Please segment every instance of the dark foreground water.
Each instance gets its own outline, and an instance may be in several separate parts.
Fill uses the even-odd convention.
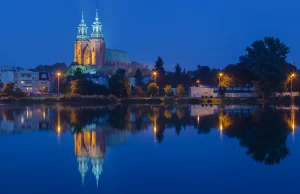
[[[47,106],[12,107],[1,105],[0,112],[0,194],[21,193],[39,194],[56,193],[129,193],[148,194],[156,193],[228,193],[232,194],[263,193],[300,193],[300,133],[298,127],[300,123],[300,115],[297,107],[220,106],[183,106],[175,107],[153,106],[109,107],[105,108],[97,107]]]

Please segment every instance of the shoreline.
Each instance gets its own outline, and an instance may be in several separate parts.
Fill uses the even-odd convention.
[[[240,105],[238,104],[257,105],[261,105],[265,104],[270,105],[292,105],[290,104],[300,105],[300,97],[294,97],[292,101],[290,97],[275,97],[265,100],[261,98],[211,98],[189,97],[176,98],[172,97],[159,97],[151,98],[147,97],[135,98],[123,98],[121,99],[114,96],[90,96],[66,95],[56,97],[30,97],[22,98],[18,99],[9,97],[5,99],[0,99],[0,104],[28,104],[32,105],[37,104],[42,104],[51,105],[55,104],[78,105],[110,105],[114,104],[129,105],[139,104],[150,105],[160,105],[158,104],[167,105],[185,105],[221,105],[223,104],[228,105],[233,104]]]

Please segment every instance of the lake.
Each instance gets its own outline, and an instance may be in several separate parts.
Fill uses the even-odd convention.
[[[108,107],[86,106],[46,106],[42,105],[30,106],[22,106],[0,105],[0,193],[6,194],[25,193],[33,194],[64,193],[80,194],[93,193],[136,193],[140,194],[165,193],[228,193],[232,194],[275,193],[300,194],[300,134],[299,130],[300,118],[300,111],[298,107],[277,107],[237,105],[225,105],[159,106],[146,106],[142,105],[128,106],[117,105]]]

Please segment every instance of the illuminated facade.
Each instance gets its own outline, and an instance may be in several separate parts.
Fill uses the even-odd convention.
[[[74,62],[83,65],[94,65],[99,68],[106,64],[111,65],[115,65],[119,68],[125,68],[129,66],[130,62],[126,52],[118,50],[111,49],[107,49],[105,41],[103,37],[102,29],[102,25],[99,20],[98,11],[96,11],[96,17],[94,23],[93,21],[91,37],[89,37],[88,32],[88,28],[85,22],[83,14],[82,15],[81,23],[79,24],[78,31],[77,39],[75,43],[74,52]]]
[[[24,92],[29,93],[35,93],[33,94],[44,92],[49,92],[50,90],[50,81],[49,74],[45,72],[36,72],[14,67],[13,67],[4,66],[0,67],[0,79],[1,83],[6,84],[4,83],[10,82],[14,83],[14,87],[20,89]]]
[[[99,178],[102,172],[102,165],[106,147],[105,140],[105,135],[103,131],[102,130],[99,130],[95,131],[86,131],[78,134],[74,134],[74,137],[75,153],[77,157],[78,165],[79,165],[78,169],[82,177],[82,183],[84,183],[84,177],[88,170],[88,162],[90,158],[93,166],[92,171],[96,179],[97,185],[98,185]]]

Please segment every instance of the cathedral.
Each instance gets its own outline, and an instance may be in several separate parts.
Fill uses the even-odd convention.
[[[98,15],[98,11],[96,11],[96,17],[93,23],[91,36],[88,35],[88,27],[84,19],[83,12],[82,14],[82,18],[78,28],[78,33],[77,38],[75,43],[74,54],[74,62],[83,65],[91,65],[101,69],[104,65],[109,66],[114,66],[114,68],[126,68],[130,65],[130,61],[128,56],[126,52],[124,51],[106,48],[106,43],[103,37],[102,29],[102,25],[99,19]]]

